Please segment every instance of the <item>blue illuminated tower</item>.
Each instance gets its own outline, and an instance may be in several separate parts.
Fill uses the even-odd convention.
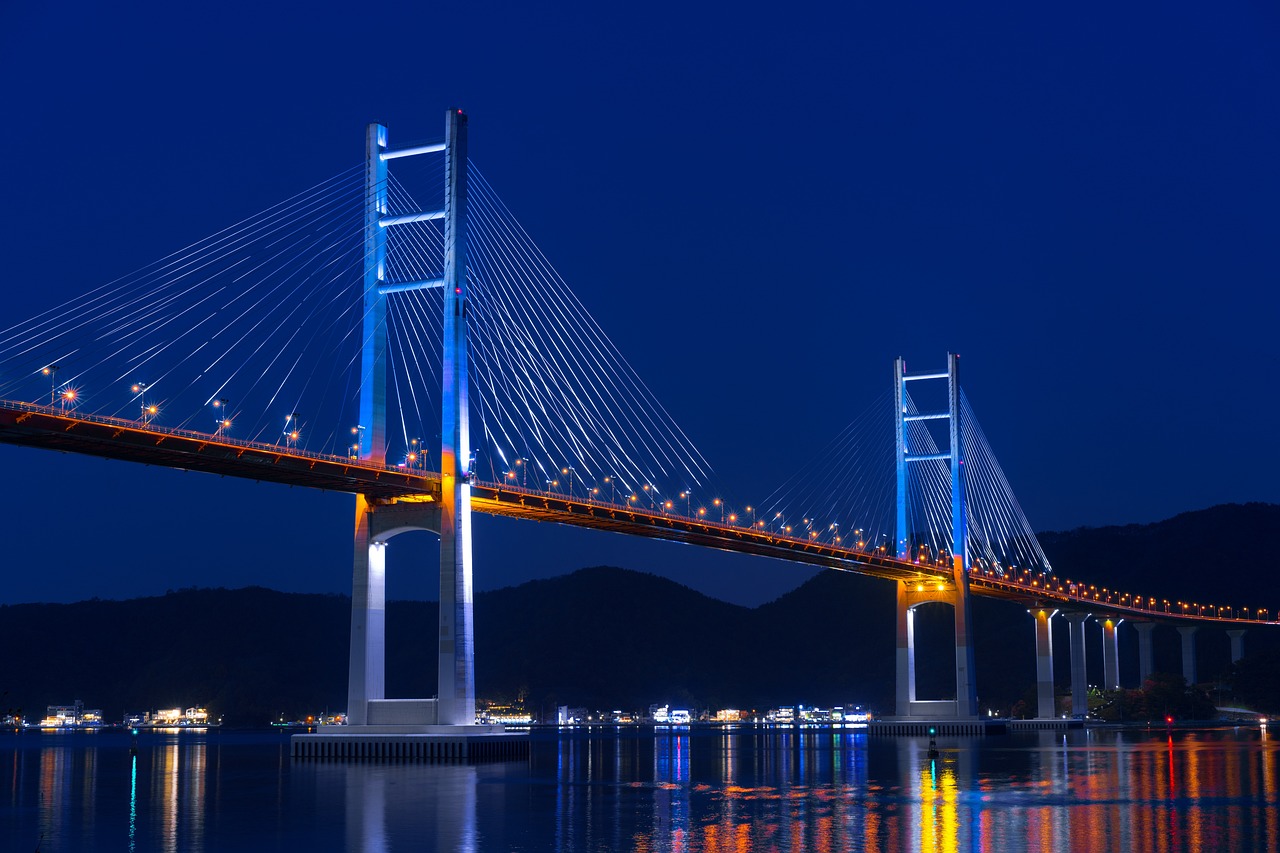
[[[969,592],[963,443],[960,434],[960,388],[958,374],[958,355],[948,353],[946,372],[908,375],[903,358],[896,359],[894,368],[895,446],[897,492],[896,499],[896,556],[901,560],[911,560],[912,543],[907,510],[911,463],[946,460],[950,463],[952,541],[952,589],[942,593],[928,593],[929,600],[945,600],[952,604],[955,610],[957,714],[963,717],[976,717],[977,701]],[[914,648],[910,594],[903,589],[899,595],[900,621],[899,640],[899,714],[914,703]],[[945,379],[948,384],[948,411],[910,414],[906,402],[906,382]],[[908,423],[944,419],[949,422],[949,446],[945,452],[913,453],[908,441]]]
[[[390,513],[362,498],[358,500],[349,694],[350,721],[361,726],[375,722],[372,708],[383,700],[385,645],[385,585],[382,549],[388,539],[405,529],[431,529],[441,534],[438,689],[433,723],[452,726],[471,725],[475,721],[469,448],[467,374],[467,117],[461,109],[447,111],[445,142],[395,150],[387,149],[387,129],[378,123],[368,127],[364,232],[363,327],[357,456],[363,461],[384,466],[387,452],[387,296],[414,290],[443,288],[443,335],[441,499],[409,517],[400,512],[395,522],[378,522],[374,515]],[[403,224],[444,219],[444,273],[441,279],[395,282],[387,281],[387,229]],[[443,209],[392,215],[388,208],[388,160],[438,152],[445,154],[446,191]]]

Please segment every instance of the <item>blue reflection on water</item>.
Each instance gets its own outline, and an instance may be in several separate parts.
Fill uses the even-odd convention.
[[[287,738],[276,733],[146,734],[134,756],[125,733],[5,735],[0,741],[1,849],[67,851],[127,848],[132,851],[441,850],[835,851],[1089,849],[1280,850],[1276,745],[1254,729],[1190,731],[1102,730],[939,740],[940,756],[930,760],[925,739],[869,738],[863,732],[835,729],[769,729],[746,726],[722,729],[596,730],[536,734],[529,761],[475,766],[302,761],[289,758]]]
[[[136,850],[137,785],[137,756],[133,755],[131,759],[130,801],[128,831],[128,848],[131,853]]]

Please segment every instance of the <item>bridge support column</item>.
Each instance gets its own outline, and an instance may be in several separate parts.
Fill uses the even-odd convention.
[[[1182,668],[1184,677],[1188,685],[1197,684],[1196,650],[1195,645],[1195,635],[1198,630],[1198,626],[1179,626],[1178,630],[1182,638],[1181,650],[1182,654]]]
[[[1037,669],[1037,718],[1047,719],[1056,717],[1053,674],[1051,618],[1059,611],[1040,608],[1031,612],[1035,621],[1035,634]]]
[[[349,725],[366,725],[369,701],[385,698],[385,547],[383,543],[373,541],[371,527],[373,510],[363,495],[357,495],[355,526],[349,661],[349,679],[347,712]]]
[[[900,580],[897,584],[897,636],[896,659],[896,715],[900,717],[911,716],[912,706],[916,702],[915,690],[914,612],[910,607],[907,594],[907,584]]]
[[[1086,613],[1068,613],[1063,616],[1069,627],[1069,639],[1071,682],[1072,716],[1083,717],[1088,714],[1088,692],[1084,625],[1091,615]]]
[[[1155,622],[1148,622],[1134,621],[1132,626],[1138,631],[1139,651],[1139,662],[1140,682],[1138,686],[1143,687],[1154,671],[1154,651],[1152,634],[1156,626]]]
[[[934,582],[928,584],[899,581],[897,589],[896,712],[898,717],[923,719],[977,719],[977,713],[971,673],[972,648],[967,642],[963,620],[965,616],[964,599],[960,591],[944,583]],[[917,698],[915,675],[914,608],[922,604],[935,602],[949,604],[956,610],[957,699],[921,700]],[[968,673],[964,669],[964,661],[970,661]]]
[[[972,642],[972,620],[970,606],[968,575],[961,557],[955,556],[953,574],[956,588],[954,602],[956,649],[956,704],[958,717],[976,718],[978,714],[974,649]]]
[[[1233,664],[1239,661],[1243,656],[1243,638],[1246,632],[1245,629],[1234,629],[1226,632],[1230,639],[1231,647],[1231,661]]]
[[[956,663],[956,697],[949,716],[976,720],[978,712],[967,558],[967,523],[963,447],[960,437],[961,396],[958,374],[958,356],[949,352],[946,373],[907,376],[903,359],[896,359],[894,370],[894,391],[897,492],[896,503],[895,552],[899,559],[907,559],[912,547],[908,521],[908,462],[949,460],[952,527],[951,549],[953,565],[950,590],[945,585],[935,593],[921,588],[913,591],[904,582],[899,582],[898,671],[897,703],[900,716],[905,708],[912,708],[917,713],[939,713],[944,702],[920,703],[914,697],[914,653],[911,608],[926,601],[943,601],[953,606],[955,615]],[[909,415],[904,384],[910,380],[935,380],[944,378],[948,381],[948,408],[946,413]],[[947,453],[908,453],[908,423],[920,419],[945,419],[949,421],[949,445]]]
[[[1121,619],[1104,618],[1101,622],[1102,628],[1102,636],[1103,668],[1104,672],[1103,687],[1107,690],[1115,690],[1120,688],[1117,627],[1125,620]]]
[[[370,124],[367,129],[364,235],[364,276],[361,375],[359,402],[359,422],[354,431],[356,438],[356,452],[361,460],[385,464],[387,451],[386,440],[387,403],[386,398],[387,350],[386,298],[378,291],[386,271],[386,233],[379,220],[388,212],[388,168],[382,156],[387,146],[387,129],[379,124]]]
[[[472,559],[470,499],[471,454],[467,383],[468,339],[467,226],[467,116],[460,110],[449,110],[446,119],[446,177],[442,379],[441,536],[438,677],[438,708],[441,725],[475,725]]]

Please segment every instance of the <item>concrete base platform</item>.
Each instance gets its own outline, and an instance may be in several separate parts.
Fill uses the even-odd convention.
[[[315,733],[292,735],[291,740],[291,755],[295,758],[308,758],[332,760],[370,760],[465,764],[492,761],[528,760],[530,741],[528,732],[508,732],[501,726],[435,726],[413,727],[375,726],[325,726]]]
[[[1080,719],[1068,718],[1035,718],[1037,719],[1014,720],[1008,720],[1009,731],[1041,731],[1045,730],[1054,731],[1084,728],[1084,721]]]
[[[937,735],[971,735],[981,736],[1006,734],[1006,721],[989,719],[935,719],[899,718],[895,719],[872,720],[868,724],[868,733],[872,735],[901,736],[928,736],[932,728]]]

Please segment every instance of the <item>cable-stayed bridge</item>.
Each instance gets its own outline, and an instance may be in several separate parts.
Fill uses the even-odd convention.
[[[1060,579],[1053,573],[960,386],[957,356],[939,372],[910,374],[901,360],[894,364],[892,394],[878,395],[841,435],[759,502],[728,495],[713,470],[466,157],[467,116],[449,110],[444,141],[391,149],[384,126],[369,126],[364,163],[121,279],[86,290],[59,306],[0,332],[0,441],[355,494],[357,501],[349,712],[353,730],[438,725],[468,726],[474,718],[471,600],[470,512],[475,511],[614,531],[852,571],[896,581],[899,589],[899,715],[968,718],[977,716],[968,598],[974,593],[1024,601],[1033,611],[1040,654],[1041,716],[1053,716],[1050,620],[1059,609],[1072,625],[1073,688],[1083,697],[1084,620],[1091,614],[1103,627],[1105,682],[1118,687],[1116,626],[1125,618],[1139,624],[1143,677],[1151,671],[1150,620],[1184,622],[1184,662],[1198,622],[1270,623],[1271,613],[1158,599],[1155,590],[1117,591]],[[429,529],[441,535],[440,679],[438,699],[406,704],[383,697],[384,544],[408,529]],[[956,609],[957,700],[915,701],[913,609],[940,600]]]

